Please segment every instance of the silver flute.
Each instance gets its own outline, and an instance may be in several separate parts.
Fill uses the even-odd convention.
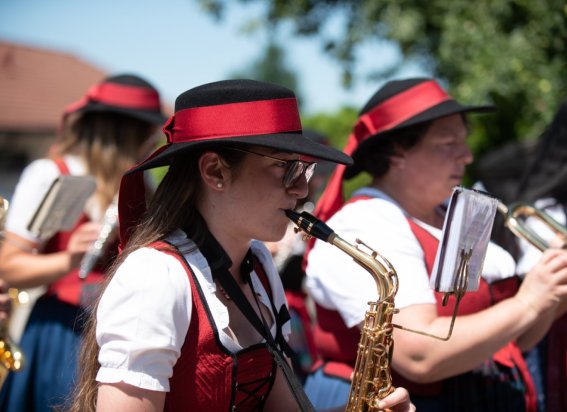
[[[85,279],[93,268],[104,251],[107,242],[118,222],[118,207],[117,202],[115,199],[106,210],[104,216],[101,230],[98,237],[93,244],[92,244],[83,257],[80,266],[78,275],[81,280]]]

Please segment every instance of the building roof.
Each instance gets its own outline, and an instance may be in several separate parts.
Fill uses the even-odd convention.
[[[63,110],[67,105],[81,98],[89,87],[106,76],[104,71],[70,54],[56,51],[0,41],[0,131],[18,131],[22,132],[39,131],[55,131],[59,124]]]

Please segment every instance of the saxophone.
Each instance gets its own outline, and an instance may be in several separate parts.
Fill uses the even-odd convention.
[[[0,320],[0,387],[9,371],[19,371],[23,366],[24,357],[21,351],[10,339],[8,331],[8,320]],[[3,231],[5,217],[8,207],[8,201],[1,197],[0,198],[0,239]],[[12,300],[14,300],[13,292],[18,290],[9,290]]]
[[[302,231],[309,237],[314,237],[334,245],[350,256],[361,266],[371,274],[376,283],[378,295],[377,301],[369,303],[369,308],[366,313],[357,352],[357,356],[346,412],[357,412],[361,411],[378,412],[377,402],[385,397],[393,391],[390,367],[393,350],[393,329],[392,318],[396,310],[394,304],[394,300],[398,287],[398,280],[396,272],[390,263],[382,256],[357,239],[355,245],[350,244],[336,234],[330,227],[307,212],[298,213],[291,210],[286,210],[286,214],[297,226],[296,231]],[[371,253],[361,250],[360,246],[367,248]]]

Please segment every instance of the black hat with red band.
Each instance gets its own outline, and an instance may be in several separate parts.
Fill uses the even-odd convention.
[[[357,160],[367,152],[376,141],[386,134],[411,126],[459,113],[493,111],[494,107],[489,105],[477,106],[462,105],[451,97],[436,81],[428,78],[414,78],[410,79],[389,81],[372,96],[361,111],[353,132],[353,137],[356,141],[356,147],[351,154],[356,163],[345,170],[344,178],[348,179],[356,175],[361,171]]]
[[[297,102],[295,95],[290,89],[275,84],[258,81],[241,79],[215,82],[196,87],[181,94],[175,101],[175,113],[164,125],[163,130],[167,138],[167,143],[159,148],[148,158],[128,171],[122,179],[119,200],[119,209],[121,244],[124,245],[127,240],[129,228],[138,223],[145,209],[145,203],[140,171],[171,164],[173,158],[183,156],[195,150],[203,150],[229,146],[235,147],[252,145],[270,148],[283,152],[296,153],[304,156],[348,165],[353,163],[351,157],[337,149],[318,143],[303,135]]]
[[[482,112],[493,111],[494,107],[486,105],[480,106],[470,106],[462,105],[451,97],[435,80],[427,78],[414,78],[402,80],[390,81],[377,91],[363,108],[343,151],[354,159],[354,164],[350,166],[337,166],[323,194],[320,198],[314,213],[321,219],[325,221],[331,217],[344,203],[342,188],[343,179],[348,179],[355,176],[361,172],[361,159],[372,150],[372,146],[386,136],[399,130],[454,114],[470,112]]]
[[[167,165],[171,158],[198,148],[209,148],[230,145],[234,146],[257,145],[343,164],[352,164],[352,159],[340,151],[318,143],[303,135],[297,102],[295,95],[290,89],[271,83],[244,79],[240,80],[227,80],[206,84],[186,91],[177,98],[175,104],[175,113],[164,126],[163,130],[167,138],[167,144],[135,168],[129,172]]]
[[[145,80],[133,74],[121,74],[108,77],[99,83],[90,87],[82,99],[66,107],[63,116],[63,122],[71,113],[104,112],[108,112],[121,114],[154,124],[162,125],[168,118],[162,113],[160,99],[157,89]]]

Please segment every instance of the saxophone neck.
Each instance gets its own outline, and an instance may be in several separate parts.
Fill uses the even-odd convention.
[[[359,239],[356,240],[356,244],[354,245],[346,241],[334,233],[329,242],[353,258],[354,261],[370,273],[376,283],[378,295],[378,302],[392,298],[397,292],[398,285],[396,272],[390,262]],[[362,250],[361,246],[366,248],[369,252]]]

